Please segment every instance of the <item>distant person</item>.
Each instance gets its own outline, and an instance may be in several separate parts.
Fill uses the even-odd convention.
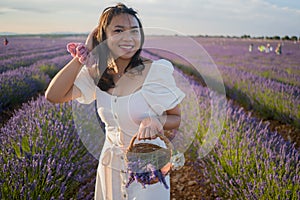
[[[265,49],[265,52],[268,53],[272,52],[273,51],[273,47],[268,43]]]
[[[259,47],[258,45],[258,49],[260,52],[264,52],[266,48],[264,45],[260,45]]]
[[[273,46],[270,45],[269,48],[270,52],[273,52]]]
[[[281,55],[282,53],[282,47],[280,43],[278,43],[277,48],[276,46],[275,52],[277,55]]]
[[[252,42],[249,46],[249,50],[248,48],[249,52],[251,52],[253,51],[253,45]]]
[[[9,42],[6,37],[5,37],[3,41],[3,43],[5,46],[8,45]]]

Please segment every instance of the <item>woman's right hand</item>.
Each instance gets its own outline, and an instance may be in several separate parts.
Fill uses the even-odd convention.
[[[95,27],[92,32],[90,32],[86,40],[85,45],[88,50],[90,51],[88,52],[92,51],[93,47],[93,37],[94,39],[96,32],[97,34],[98,28],[99,27]]]
[[[159,120],[155,117],[146,117],[148,118],[144,118],[141,122],[138,130],[137,137],[138,140],[154,139],[158,137],[158,134],[164,134],[163,127],[163,126]]]

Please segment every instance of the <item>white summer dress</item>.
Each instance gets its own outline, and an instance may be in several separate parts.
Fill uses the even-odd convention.
[[[127,188],[125,186],[128,180],[128,176],[126,173],[124,158],[124,154],[133,135],[137,133],[141,120],[146,117],[162,115],[164,111],[174,108],[178,104],[182,101],[185,95],[176,85],[173,75],[174,68],[169,61],[162,59],[161,60],[153,61],[141,89],[129,95],[121,96],[115,96],[99,89],[95,84],[89,74],[88,69],[84,66],[79,73],[74,84],[81,90],[82,96],[77,99],[79,103],[88,104],[97,99],[97,110],[102,120],[105,124],[106,137],[99,160],[97,172],[95,191],[95,200],[121,200],[125,199],[134,200],[166,200],[170,199],[170,189],[166,189],[161,183],[151,185],[147,185],[144,189],[141,184],[134,182]],[[150,141],[163,147],[166,145],[158,138]],[[166,178],[167,184],[170,186],[169,174]]]

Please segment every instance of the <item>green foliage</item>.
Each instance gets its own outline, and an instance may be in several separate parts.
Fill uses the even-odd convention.
[[[284,142],[282,138],[277,135],[268,133],[267,129],[262,124],[248,123],[250,116],[244,115],[241,111],[237,111],[235,118],[229,118],[224,128],[218,144],[214,150],[205,158],[201,162],[205,163],[206,169],[205,173],[210,180],[212,185],[217,193],[217,196],[227,199],[298,199],[300,187],[299,180],[300,167],[299,158],[299,152],[291,145]]]
[[[60,69],[57,67],[53,65],[42,65],[39,67],[40,71],[41,71],[46,74],[52,79],[57,73]]]
[[[291,36],[291,40],[294,41],[298,41],[298,37],[296,36]]]
[[[0,136],[3,145],[0,151],[1,156],[0,161],[0,167],[3,171],[0,171],[0,199],[10,199],[15,200],[24,199],[74,199],[78,195],[80,186],[93,178],[95,175],[96,166],[98,162],[89,154],[87,150],[78,137],[72,118],[72,108],[70,104],[52,105],[41,97],[37,101],[33,101],[29,104],[24,104],[21,110],[15,113],[15,115],[0,131]],[[21,111],[26,109],[26,112]]]

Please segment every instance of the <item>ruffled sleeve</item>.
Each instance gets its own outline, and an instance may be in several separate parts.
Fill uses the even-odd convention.
[[[76,99],[79,103],[85,104],[89,104],[93,102],[95,100],[96,86],[93,79],[92,79],[86,66],[83,66],[81,70],[77,76],[74,82],[74,86],[75,85],[80,89],[82,96]]]
[[[153,62],[151,68],[143,86],[142,93],[145,99],[150,106],[153,111],[158,115],[162,115],[164,111],[174,108],[177,105],[184,99],[185,95],[177,86],[173,75],[174,69],[173,65],[167,60],[161,59]]]

